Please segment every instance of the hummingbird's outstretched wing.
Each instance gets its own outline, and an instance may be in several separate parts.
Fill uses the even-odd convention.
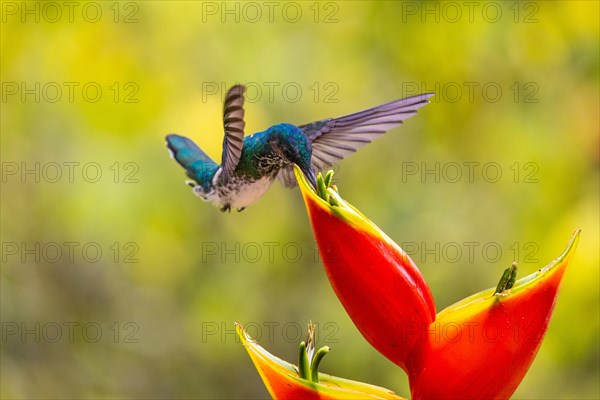
[[[242,85],[235,85],[227,92],[224,103],[223,120],[225,134],[223,144],[222,161],[221,165],[222,169],[222,173],[221,177],[226,181],[235,169],[242,153],[245,123],[244,120],[244,95],[245,87]]]
[[[374,139],[403,123],[404,120],[416,114],[417,109],[429,103],[427,99],[432,97],[435,93],[426,93],[394,101],[352,114],[343,117],[326,119],[299,126],[312,144],[312,155],[311,162],[313,170],[318,171],[330,166],[369,143]],[[296,183],[292,168],[286,167],[280,171],[278,177],[285,187],[294,187]]]
[[[187,176],[194,180],[200,186],[210,185],[212,177],[219,166],[207,155],[191,140],[183,136],[171,134],[166,136],[167,146],[172,158],[178,162],[186,171]]]

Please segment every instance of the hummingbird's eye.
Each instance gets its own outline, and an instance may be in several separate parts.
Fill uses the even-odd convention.
[[[279,142],[274,140],[269,143],[271,147],[273,150],[274,151],[278,153],[282,153],[282,148]]]

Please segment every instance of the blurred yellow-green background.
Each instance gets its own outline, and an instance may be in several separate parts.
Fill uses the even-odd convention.
[[[594,1],[512,2],[225,2],[21,2],[3,1],[1,32],[2,257],[1,270],[1,397],[8,399],[53,398],[263,398],[268,395],[240,342],[235,339],[233,321],[240,321],[269,351],[293,362],[309,318],[318,324],[319,343],[333,347],[321,371],[383,386],[409,396],[406,374],[369,346],[350,321],[330,287],[319,261],[300,193],[275,184],[262,200],[241,213],[224,214],[192,195],[181,168],[167,156],[163,136],[173,132],[191,137],[216,160],[220,160],[222,98],[227,87],[237,82],[247,83],[246,132],[257,132],[277,122],[303,123],[343,115],[422,91],[435,91],[433,102],[404,124],[337,165],[336,181],[344,197],[360,209],[409,252],[429,282],[439,310],[475,292],[495,285],[503,269],[517,259],[521,276],[534,272],[560,254],[574,229],[583,229],[581,241],[565,279],[545,341],[514,398],[599,398],[599,3]]]

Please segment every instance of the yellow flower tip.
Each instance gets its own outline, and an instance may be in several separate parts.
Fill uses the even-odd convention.
[[[494,298],[498,301],[503,301],[507,300],[523,291],[529,291],[538,285],[543,284],[547,285],[549,280],[553,278],[557,279],[556,284],[559,284],[563,274],[573,257],[579,240],[581,230],[576,230],[572,235],[564,251],[554,260],[545,266],[533,273],[517,280],[512,288],[501,293],[496,293],[494,288],[487,289],[472,295],[449,306],[437,314],[436,320],[438,321],[446,317],[446,315],[463,309],[473,313],[476,310],[482,310],[489,306],[489,301]]]
[[[572,235],[564,251],[554,260],[534,273],[531,274],[516,281],[509,293],[513,295],[523,290],[530,290],[533,286],[547,282],[552,279],[556,279],[556,285],[559,285],[563,275],[567,267],[570,263],[573,257],[579,241],[581,230],[576,230]]]
[[[577,229],[572,235],[565,249],[562,254],[558,257],[551,263],[545,267],[540,270],[541,273],[545,273],[553,268],[558,265],[568,265],[568,264],[574,255],[574,252],[579,242],[581,231],[581,229]]]
[[[390,240],[375,224],[366,217],[356,208],[342,198],[337,190],[337,186],[333,185],[325,189],[325,194],[329,201],[319,196],[308,182],[304,174],[298,166],[294,164],[294,172],[308,211],[309,215],[312,213],[311,207],[316,207],[327,212],[327,213],[332,214],[358,228],[378,237],[386,238],[384,240]]]

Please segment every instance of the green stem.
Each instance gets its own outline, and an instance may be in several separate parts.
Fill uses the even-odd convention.
[[[308,357],[306,347],[306,343],[302,340],[299,347],[299,362],[298,366],[299,374],[300,378],[303,379],[310,380],[311,375],[310,373],[310,369]]]
[[[334,173],[333,170],[329,170],[324,177],[320,171],[317,175],[317,186],[316,191],[318,196],[329,203],[333,206],[338,205],[336,200],[331,201],[331,196],[328,192],[331,188],[335,193],[339,193],[338,192],[337,186],[332,184],[333,177]]]
[[[517,271],[517,262],[513,261],[512,265],[504,271],[502,276],[497,286],[494,294],[499,294],[513,287],[516,281]]]
[[[326,195],[326,186],[324,180],[324,179],[321,173],[320,172],[317,176],[317,193],[319,197],[325,200],[327,200]]]
[[[329,170],[326,174],[324,180],[325,187],[331,187],[333,175],[334,174],[333,170]]]
[[[508,282],[507,285],[506,289],[509,289],[513,287],[516,281],[517,273],[517,263],[514,261],[513,261],[511,274]]]
[[[318,371],[319,366],[321,361],[325,355],[329,352],[330,348],[327,346],[323,346],[325,347],[322,347],[316,352],[312,361],[311,368],[311,379],[312,381],[317,383],[319,382]]]

